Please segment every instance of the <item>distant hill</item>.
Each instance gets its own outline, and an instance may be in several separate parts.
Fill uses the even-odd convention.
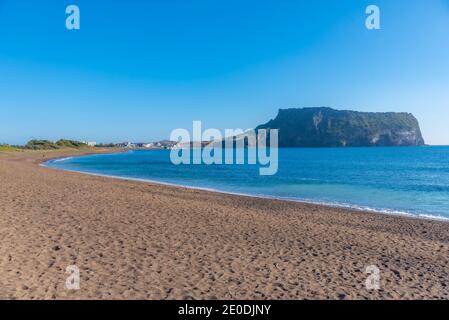
[[[255,129],[279,129],[279,147],[349,147],[372,146],[421,146],[425,143],[417,120],[411,113],[381,113],[346,111],[341,111],[325,107],[318,108],[308,108],[280,109],[277,117]]]

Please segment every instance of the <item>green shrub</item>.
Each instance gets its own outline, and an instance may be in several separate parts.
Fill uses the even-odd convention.
[[[51,150],[65,148],[81,148],[87,146],[86,144],[81,142],[72,140],[61,139],[56,142],[57,143],[47,140],[32,140],[27,143],[24,147],[24,149],[35,150]]]
[[[48,150],[59,149],[59,146],[55,144],[55,143],[48,140],[30,140],[24,147],[25,149],[36,150]]]
[[[11,146],[7,144],[0,144],[0,151],[13,151],[17,150],[16,148]]]
[[[116,144],[112,143],[107,143],[105,144],[102,143],[98,144],[94,147],[101,148],[111,148],[116,147]]]
[[[73,148],[79,148],[87,146],[87,144],[78,141],[61,139],[56,142],[56,145],[60,147]]]

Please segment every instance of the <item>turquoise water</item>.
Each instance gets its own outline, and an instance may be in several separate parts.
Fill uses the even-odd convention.
[[[345,148],[323,149],[279,149],[279,170],[275,176],[259,176],[259,165],[173,165],[170,161],[169,150],[133,151],[118,154],[94,155],[54,160],[47,162],[47,166],[67,170],[127,178],[147,180],[199,188],[204,188],[227,192],[321,203],[392,213],[417,215],[449,219],[449,147],[405,147],[401,148]]]

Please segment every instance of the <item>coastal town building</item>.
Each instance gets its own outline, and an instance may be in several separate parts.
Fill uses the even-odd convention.
[[[82,143],[83,143],[90,147],[95,147],[97,144],[97,142],[93,141],[82,141]]]

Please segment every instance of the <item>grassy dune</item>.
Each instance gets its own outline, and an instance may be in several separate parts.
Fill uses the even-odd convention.
[[[19,151],[19,149],[11,146],[9,145],[4,144],[0,144],[0,151]]]

